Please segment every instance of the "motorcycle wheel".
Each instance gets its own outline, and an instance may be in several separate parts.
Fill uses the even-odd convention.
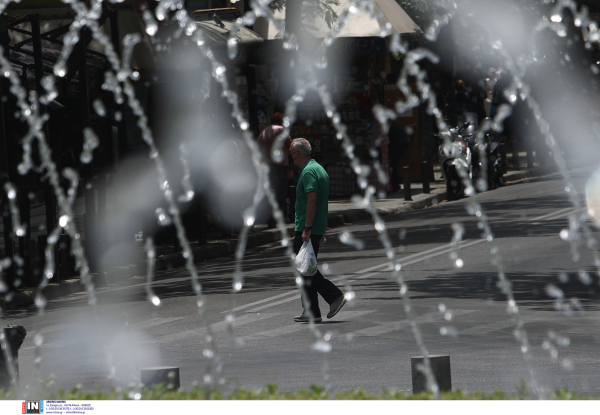
[[[464,185],[455,167],[453,166],[446,166],[446,178],[447,196],[448,200],[458,200],[464,196]]]

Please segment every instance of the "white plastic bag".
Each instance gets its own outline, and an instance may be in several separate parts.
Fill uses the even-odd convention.
[[[308,242],[304,242],[298,254],[295,259],[295,265],[300,274],[304,276],[313,276],[317,271],[317,259],[310,239]]]

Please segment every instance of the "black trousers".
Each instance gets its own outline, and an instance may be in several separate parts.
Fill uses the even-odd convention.
[[[285,217],[286,213],[286,200],[289,188],[287,174],[290,167],[274,164],[270,164],[270,172],[269,177],[272,191],[274,191],[276,200],[280,209]],[[275,221],[272,213],[271,212],[270,225],[275,226]]]
[[[315,318],[321,317],[321,314],[318,303],[318,294],[320,294],[329,305],[343,294],[342,291],[338,288],[330,281],[324,278],[318,269],[316,274],[312,276],[304,276],[304,288],[308,302],[310,303],[310,309]],[[297,255],[303,245],[302,236],[302,232],[296,231],[294,241],[294,250]],[[319,246],[322,235],[311,235],[311,240],[315,254],[318,257]],[[303,309],[309,309],[308,305],[303,303]]]

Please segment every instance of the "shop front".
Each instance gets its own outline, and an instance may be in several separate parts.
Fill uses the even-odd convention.
[[[401,95],[395,84],[401,62],[389,52],[389,38],[380,37],[381,29],[378,22],[363,12],[348,22],[340,33],[340,37],[327,48],[327,67],[318,72],[319,81],[327,86],[343,122],[347,127],[348,135],[354,146],[354,153],[364,165],[370,166],[369,184],[387,192],[393,189],[379,183],[374,163],[379,163],[384,172],[389,172],[388,141],[381,133],[381,129],[373,114],[373,106],[377,104],[393,109],[395,102]],[[354,173],[337,137],[335,128],[326,114],[316,91],[309,91],[297,108],[297,118],[291,130],[292,138],[306,138],[312,145],[315,160],[325,167],[330,177],[330,197],[347,197],[359,191]],[[260,130],[267,127],[267,122],[275,110],[277,94],[284,76],[280,73],[286,69],[282,62],[283,40],[277,38],[278,34],[272,24],[257,22],[254,29],[266,39],[256,53],[257,104]],[[410,148],[405,152],[415,164],[420,165],[418,146],[417,109],[413,113],[401,115],[396,122],[408,129],[413,137]],[[401,35],[410,47],[416,47],[418,40],[418,28],[394,1],[393,3],[410,22],[397,29],[408,32]],[[326,23],[322,22],[310,33],[316,48],[327,33]],[[341,3],[336,13],[341,14],[348,1]],[[285,11],[274,16],[285,19]],[[390,2],[380,1],[385,7]],[[406,163],[405,156],[401,162]]]

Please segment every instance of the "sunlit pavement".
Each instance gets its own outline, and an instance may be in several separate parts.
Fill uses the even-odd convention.
[[[96,287],[125,283],[129,280],[147,274],[145,242],[141,239],[136,241],[136,246],[116,244],[110,244],[99,264],[99,269],[92,274],[93,282]],[[412,198],[405,198],[406,189],[386,194],[375,199],[375,206],[380,216],[387,216],[425,208],[446,200],[446,186],[438,166],[434,167],[434,175],[437,180],[429,183],[429,192],[425,194],[424,183],[412,183],[410,191]],[[366,219],[371,219],[371,213],[359,207],[347,198],[335,198],[329,201],[329,210],[328,227],[334,228]],[[226,257],[235,253],[239,242],[235,234],[228,239],[214,240],[202,245],[190,240],[191,251],[195,262],[200,263],[220,257]],[[186,261],[181,252],[176,252],[171,244],[155,246],[156,253],[155,270],[161,272],[185,267]],[[281,232],[278,228],[269,229],[266,224],[257,224],[250,231],[245,242],[246,250],[281,240]],[[81,284],[78,275],[72,275],[69,279],[56,281],[56,278],[50,281],[44,292],[47,299],[52,299],[72,293],[85,291],[85,287]],[[0,296],[0,305],[5,309],[21,309],[35,304],[36,286],[20,288],[6,305]],[[527,170],[526,153],[520,152],[521,170],[509,170],[504,176],[507,183],[548,174],[553,170],[536,167]],[[78,229],[82,229],[83,217],[85,212],[84,199],[79,197],[74,205],[75,219]],[[39,233],[45,222],[43,206],[37,206],[32,217],[33,228]],[[293,235],[293,224],[286,224],[287,235]],[[108,200],[114,202],[114,194]],[[3,243],[0,239],[0,249]]]
[[[340,243],[337,237],[346,227],[333,229],[319,256],[321,267],[327,264],[337,285],[355,293],[356,299],[331,320],[324,319],[312,333],[309,325],[292,322],[301,309],[293,277],[282,249],[275,244],[250,251],[244,262],[245,286],[233,297],[231,293],[232,257],[215,260],[198,267],[211,331],[224,370],[214,375],[225,380],[224,388],[257,387],[273,381],[283,390],[292,390],[329,382],[334,391],[361,385],[374,392],[386,388],[411,391],[410,357],[421,354],[402,304],[397,283],[389,278],[384,252],[371,222],[365,221],[347,227],[367,244],[361,252]],[[497,269],[491,264],[490,243],[481,239],[476,217],[467,215],[464,200],[386,218],[389,234],[397,250],[424,346],[430,354],[448,354],[451,358],[453,387],[473,391],[514,390],[521,380],[531,382],[531,373],[521,350],[523,343],[514,338],[515,323],[507,312],[506,297],[497,286]],[[552,389],[564,387],[583,393],[599,394],[598,327],[598,277],[585,242],[578,248],[582,258],[573,263],[570,244],[558,235],[567,225],[571,208],[560,176],[555,175],[507,186],[478,196],[488,217],[527,334],[534,382]],[[81,383],[87,390],[100,383],[104,388],[138,382],[141,367],[161,365],[180,366],[182,387],[189,388],[195,380],[202,384],[211,354],[206,338],[207,330],[200,318],[188,275],[182,271],[159,276],[153,288],[162,301],[159,308],[148,303],[143,278],[130,280],[127,285],[99,289],[97,307],[88,306],[85,292],[50,301],[45,317],[37,317],[35,307],[6,313],[2,324],[22,324],[29,332],[19,354],[22,386],[33,383],[34,333],[39,322],[43,333],[41,376],[56,375],[56,386],[68,388]],[[458,253],[465,266],[454,269],[450,258],[451,224],[461,222],[467,229]],[[556,311],[555,298],[548,296],[548,283],[560,288],[572,312]],[[592,168],[571,170],[577,191],[582,192]],[[318,339],[328,341],[332,351],[324,353],[313,349]],[[232,307],[236,318],[232,335],[224,318]],[[329,306],[320,303],[324,315]],[[107,379],[113,367],[114,380]]]

